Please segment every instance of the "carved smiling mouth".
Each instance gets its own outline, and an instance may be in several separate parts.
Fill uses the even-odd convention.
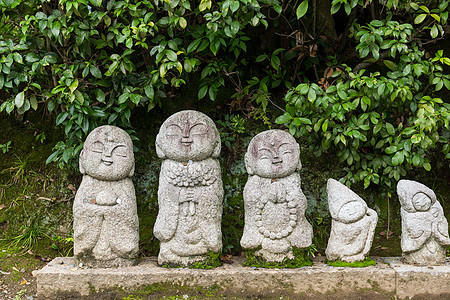
[[[102,159],[101,162],[106,165],[108,166],[112,164],[114,162],[112,161]]]

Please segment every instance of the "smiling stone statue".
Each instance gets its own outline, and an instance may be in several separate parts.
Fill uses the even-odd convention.
[[[262,257],[269,262],[282,262],[285,258],[294,260],[293,248],[308,248],[311,244],[313,235],[312,228],[304,216],[307,205],[307,201],[301,189],[300,176],[298,172],[301,168],[299,145],[289,133],[281,130],[268,130],[260,133],[253,138],[249,145],[245,158],[246,167],[249,177],[244,189],[245,225],[241,245],[244,249],[256,250],[255,255]]]
[[[446,256],[446,247],[450,246],[450,240],[448,230],[448,223],[444,215],[443,208],[437,200],[434,192],[426,186],[418,182],[409,180],[400,180],[397,185],[397,192],[401,206],[402,229],[401,242],[401,246],[403,253],[403,259],[408,263],[422,265],[440,265],[445,264]]]
[[[114,267],[135,265],[137,261],[139,236],[139,230],[135,192],[131,177],[134,172],[134,158],[132,141],[128,134],[123,130],[117,127],[107,125],[96,128],[88,135],[79,159],[80,171],[84,176],[76,195],[73,207],[74,219],[74,253],[79,262],[92,267]]]
[[[156,150],[159,157],[163,159],[159,181],[158,198],[159,212],[154,228],[154,235],[160,240],[159,265],[186,265],[206,260],[208,251],[218,252],[222,249],[221,222],[223,197],[224,193],[222,183],[220,166],[217,158],[220,153],[220,141],[219,134],[213,121],[206,115],[196,111],[188,110],[179,112],[169,117],[162,125],[156,139]]]

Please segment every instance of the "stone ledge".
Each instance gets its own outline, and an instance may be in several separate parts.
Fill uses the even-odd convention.
[[[330,296],[334,299],[340,295],[348,298],[370,295],[370,299],[385,299],[395,296],[402,298],[423,295],[435,296],[442,295],[450,295],[450,265],[435,267],[420,267],[401,265],[399,258],[374,258],[378,265],[362,268],[330,267],[319,260],[315,260],[313,266],[296,269],[259,269],[242,266],[243,258],[234,258],[233,264],[209,270],[177,268],[172,269],[157,267],[156,258],[143,258],[137,266],[120,268],[100,269],[78,268],[75,264],[75,259],[70,257],[60,258],[55,259],[42,269],[36,272],[38,293],[39,299],[55,299],[60,295],[70,295],[74,298],[81,297],[96,293],[104,293],[119,288],[128,291],[135,291],[141,288],[155,284],[168,284],[172,286],[184,287],[188,286],[208,288],[213,287],[223,295],[259,297],[266,295],[278,296],[282,295],[305,299],[319,295]],[[383,260],[391,264],[383,263]]]

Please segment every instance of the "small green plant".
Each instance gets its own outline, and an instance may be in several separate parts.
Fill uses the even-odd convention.
[[[53,242],[51,246],[52,249],[59,251],[65,256],[69,256],[69,255],[73,250],[73,239],[72,237],[68,237],[64,238],[64,237],[57,235],[59,236],[53,236],[52,239]]]
[[[0,149],[2,150],[3,154],[7,153],[11,148],[11,141],[9,141],[3,144],[0,144]]]
[[[25,289],[23,289],[21,290],[20,291],[16,293],[15,298],[14,296],[13,300],[20,300],[25,299],[21,297],[26,293],[27,290]]]
[[[36,218],[30,218],[27,223],[21,226],[20,229],[21,233],[17,236],[13,237],[9,245],[10,247],[17,248],[21,248],[25,252],[29,250],[36,244],[37,240],[41,238],[45,235],[44,228],[41,226]]]
[[[37,134],[35,138],[35,140],[41,143],[45,143],[43,142],[47,139],[46,138],[45,132],[40,132],[42,133]]]
[[[245,131],[245,119],[238,115],[233,115],[226,114],[224,120],[218,120],[217,122],[219,127],[219,131],[222,143],[228,148],[232,149],[232,145],[236,140],[238,135]]]
[[[371,257],[366,257],[364,261],[358,261],[351,263],[344,261],[339,260],[333,261],[326,261],[326,262],[329,266],[338,267],[349,267],[358,268],[365,267],[369,266],[376,265],[376,262],[371,259],[369,258]]]

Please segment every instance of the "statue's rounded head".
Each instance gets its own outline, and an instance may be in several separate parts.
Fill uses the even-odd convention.
[[[399,200],[403,209],[410,213],[419,212],[424,212],[429,210],[432,205],[437,201],[435,193],[429,188],[423,184],[415,181],[402,179],[398,182],[397,187],[397,192]]]
[[[123,179],[132,176],[134,172],[134,160],[133,145],[130,136],[123,130],[115,126],[105,125],[94,129],[87,137],[82,151],[81,151],[79,160],[80,172],[97,179],[111,181]]]
[[[257,134],[251,141],[245,155],[245,162],[247,171],[249,175],[257,175],[266,178],[280,178],[288,176],[297,170],[301,170],[300,153],[299,145],[295,140],[293,136],[287,132],[282,130],[269,130]]]
[[[156,139],[156,148],[158,156],[163,159],[167,158],[177,161],[190,161],[188,160],[199,161],[211,157],[216,158],[219,156],[221,146],[219,133],[213,121],[206,115],[200,112],[191,110],[185,110],[171,115],[162,125]]]
[[[358,195],[345,185],[334,179],[330,178],[327,182],[327,186],[328,202],[330,213],[332,218],[340,222],[347,223],[352,223],[357,221],[364,217],[368,210],[366,202]]]

